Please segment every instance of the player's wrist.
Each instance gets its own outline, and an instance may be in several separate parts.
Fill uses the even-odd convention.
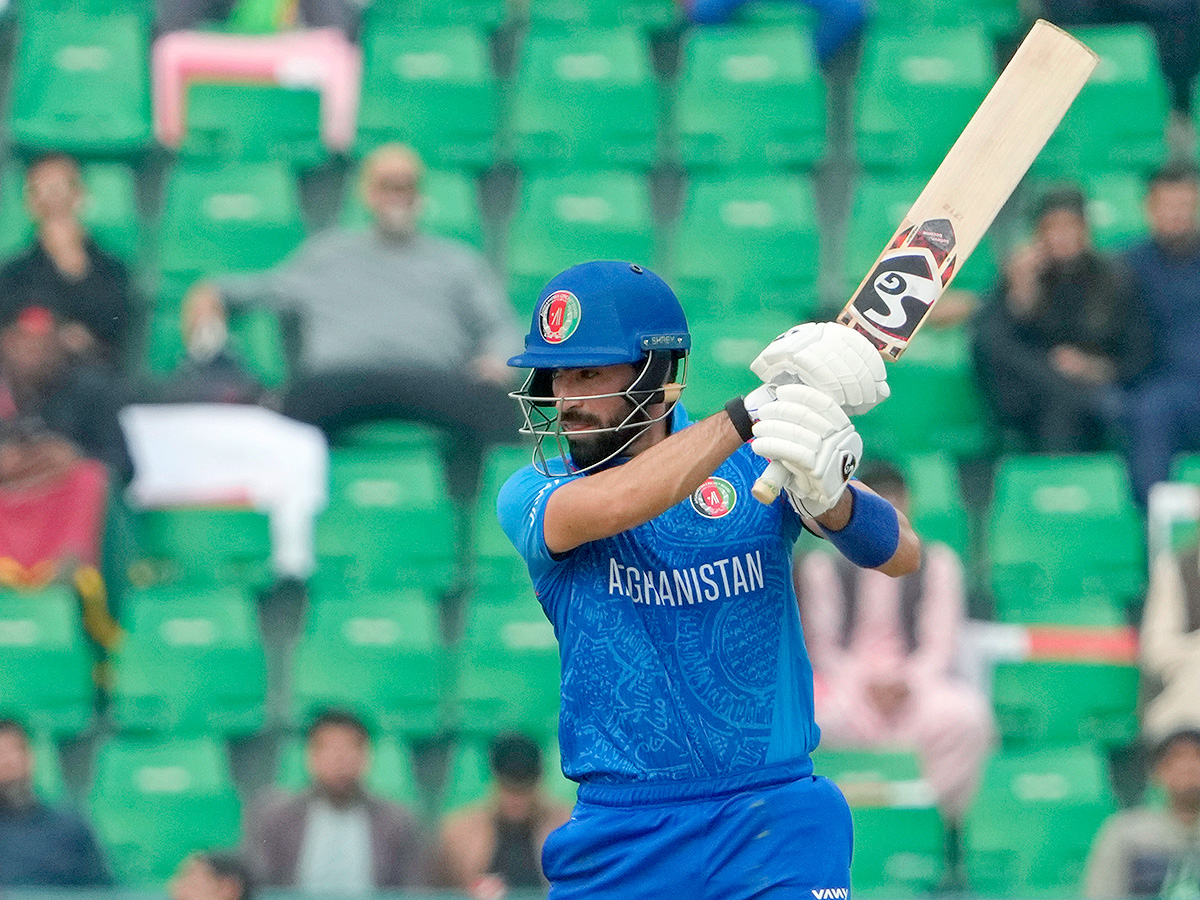
[[[850,517],[841,529],[834,530],[817,521],[827,538],[839,552],[851,562],[862,568],[877,568],[888,562],[895,554],[899,547],[900,535],[899,517],[895,509],[888,501],[869,491],[859,489],[850,483],[845,491],[851,495]]]
[[[754,437],[753,430],[753,420],[747,408],[745,398],[741,396],[736,396],[726,403],[724,409],[739,436],[743,442],[749,441]]]

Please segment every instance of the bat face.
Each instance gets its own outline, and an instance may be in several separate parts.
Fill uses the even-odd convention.
[[[841,323],[853,327],[868,337],[883,354],[892,359],[897,359],[952,277],[957,267],[956,238],[953,225],[949,219],[939,218],[913,225],[903,224],[887,249],[877,262],[837,320]]]

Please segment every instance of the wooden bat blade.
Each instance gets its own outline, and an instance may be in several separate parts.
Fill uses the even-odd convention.
[[[1037,21],[906,215],[897,231],[836,320],[865,334],[889,361],[899,359],[938,299],[966,261],[1055,129],[1099,62],[1097,55],[1075,38],[1045,20]],[[773,503],[789,477],[785,467],[772,461],[751,490],[760,502]]]
[[[837,320],[869,336],[887,359],[899,359],[931,308],[966,261],[1057,126],[1099,61],[1095,53],[1075,38],[1045,20],[1038,20],[906,215],[902,224]]]

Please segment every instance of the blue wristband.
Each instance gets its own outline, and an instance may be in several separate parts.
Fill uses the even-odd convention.
[[[884,564],[894,556],[899,546],[900,532],[897,512],[889,502],[871,492],[855,489],[852,484],[847,486],[847,490],[852,492],[853,502],[850,519],[841,530],[833,531],[821,526],[823,533],[838,551],[851,562],[862,568],[875,568]]]

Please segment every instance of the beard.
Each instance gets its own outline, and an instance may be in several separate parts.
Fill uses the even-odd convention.
[[[603,433],[574,435],[569,432],[565,432],[573,463],[577,469],[586,469],[614,458],[643,432],[650,420],[644,410],[639,410],[625,426],[621,424],[627,417],[606,423],[597,417],[574,410],[568,410],[560,417],[560,425],[578,425],[588,429],[603,428],[614,429]]]

